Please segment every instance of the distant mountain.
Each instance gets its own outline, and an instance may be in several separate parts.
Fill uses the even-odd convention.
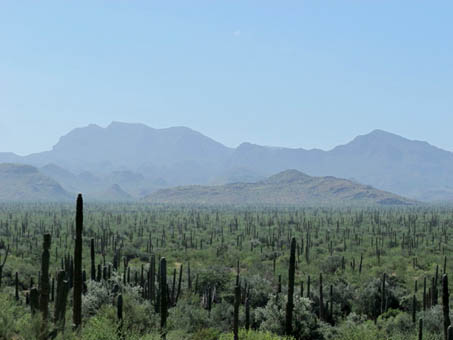
[[[10,164],[6,163],[0,165],[0,201],[61,201],[73,199],[73,195],[71,195],[67,192],[55,181],[39,172],[37,168],[27,165]]]
[[[259,169],[263,175],[267,175],[290,168],[294,168],[315,176],[335,176],[345,178],[352,178],[356,181],[412,198],[425,201],[440,200],[449,200],[453,198],[453,153],[434,147],[426,142],[414,141],[380,130],[375,130],[369,134],[357,137],[349,143],[335,148],[329,151],[279,148],[266,147],[245,143],[237,148],[230,162],[230,166],[252,169]]]
[[[173,178],[175,182],[179,180],[194,181],[203,181],[205,176],[222,165],[223,160],[231,154],[232,150],[213,140],[193,130],[183,127],[175,127],[163,129],[154,129],[142,124],[134,124],[114,122],[105,128],[94,125],[75,129],[62,137],[52,150],[27,156],[22,160],[30,164],[41,166],[51,163],[56,164],[73,172],[85,171],[107,173],[115,171],[126,170],[134,171],[141,167],[153,168],[153,172],[146,175],[158,177],[163,174]]]
[[[0,162],[21,163],[41,167],[43,172],[60,182],[67,191],[99,192],[117,184],[137,198],[166,187],[196,184],[204,185],[256,181],[287,169],[296,169],[312,176],[331,176],[353,179],[358,182],[415,199],[429,201],[453,200],[453,153],[440,149],[425,142],[411,140],[380,130],[376,130],[366,135],[359,136],[350,142],[328,151],[270,147],[244,143],[235,148],[229,148],[189,128],[181,127],[155,129],[139,124],[113,122],[105,128],[94,125],[75,129],[62,137],[52,150],[23,157],[10,153],[0,153]]]
[[[359,184],[348,180],[332,177],[312,177],[296,170],[287,170],[255,183],[237,183],[218,186],[185,186],[160,190],[148,196],[145,200],[151,203],[185,204],[234,205],[301,205],[305,206],[340,205],[412,205],[414,201],[386,192],[378,190],[372,187]]]

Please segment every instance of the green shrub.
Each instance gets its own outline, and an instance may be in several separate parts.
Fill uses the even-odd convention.
[[[309,299],[295,296],[294,300],[293,325],[294,337],[298,340],[307,340],[322,339],[322,335],[320,331],[317,317],[311,312],[311,303]],[[255,317],[258,324],[260,324],[260,330],[267,331],[280,335],[284,335],[285,331],[285,321],[287,296],[283,294],[272,295],[270,300],[264,308],[258,308],[255,313]]]

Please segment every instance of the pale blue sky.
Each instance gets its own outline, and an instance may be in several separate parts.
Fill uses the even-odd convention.
[[[426,140],[433,144],[453,151],[453,1],[338,0],[288,1],[241,0],[209,1],[184,0],[146,1],[121,0],[99,1],[34,1],[6,0],[0,3],[0,151],[11,151],[23,154],[50,149],[59,137],[73,128],[93,123],[105,126],[114,121],[142,122],[153,127],[188,126],[232,147],[244,141],[268,145],[328,149],[377,128],[397,133],[409,138]]]

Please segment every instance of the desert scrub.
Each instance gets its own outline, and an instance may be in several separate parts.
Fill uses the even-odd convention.
[[[39,333],[40,320],[38,316],[32,317],[27,306],[17,303],[14,299],[14,295],[12,289],[5,289],[0,295],[0,339],[24,339],[36,337]]]
[[[82,329],[82,339],[87,340],[113,340],[118,339],[117,324],[114,320],[110,314],[114,313],[113,308],[110,310],[104,309],[98,312],[96,316],[91,317]]]

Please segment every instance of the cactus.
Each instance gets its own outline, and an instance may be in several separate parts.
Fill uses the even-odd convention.
[[[51,290],[51,294],[50,301],[54,302],[55,294],[55,279],[56,278],[52,277]]]
[[[150,300],[151,302],[155,302],[156,301],[155,281],[155,255],[152,255],[151,258],[150,264],[149,283],[148,281],[149,288]]]
[[[50,255],[49,251],[51,244],[51,234],[44,234],[43,249],[41,265],[41,271],[40,298],[40,309],[42,316],[41,330],[40,339],[47,339],[47,327],[48,311],[49,293],[50,289],[49,274],[49,267]]]
[[[123,329],[123,298],[122,294],[119,294],[117,300],[117,311],[118,325],[117,330],[119,337],[119,339],[123,339],[124,338]]]
[[[123,318],[123,299],[122,294],[119,294],[117,300],[117,316],[120,323],[121,325]]]
[[[235,287],[234,294],[235,292],[234,299],[234,307],[233,324],[233,328],[234,340],[238,340],[239,339],[238,335],[239,327],[239,315],[240,295],[240,288],[237,284]]]
[[[19,299],[19,287],[18,282],[19,284],[18,276],[18,272],[16,272],[15,275],[15,298],[17,302]]]
[[[453,327],[451,326],[449,326],[447,330],[447,340],[453,340]]]
[[[418,340],[423,340],[423,319],[420,318],[419,321],[419,327],[418,336]]]
[[[63,310],[62,311],[63,305],[63,303],[64,291],[68,289],[65,286],[68,284],[64,282],[65,276],[65,272],[62,270],[57,273],[57,293],[56,297],[54,315],[54,319],[55,323],[57,323],[62,320]]]
[[[361,274],[362,270],[363,258],[363,254],[361,254],[360,257],[359,270],[359,274]]]
[[[82,242],[83,220],[83,201],[82,196],[80,193],[77,198],[76,215],[76,235],[74,253],[74,265],[73,288],[73,323],[75,329],[80,328],[82,321],[81,313],[82,301],[82,290],[83,286],[82,275]]]
[[[295,269],[295,254],[297,245],[296,240],[293,236],[291,243],[290,258],[289,262],[288,283],[288,296],[286,308],[286,335],[292,335],[292,323],[294,304],[294,291]]]
[[[416,296],[414,293],[412,301],[412,321],[415,325],[416,321]]]
[[[168,312],[167,289],[167,266],[165,258],[161,258],[160,265],[160,283],[159,287],[160,297],[160,319],[161,317],[160,323],[162,338],[165,339],[166,335],[166,324]]]
[[[444,324],[444,335],[446,340],[448,335],[447,332],[448,328],[450,327],[451,323],[449,315],[449,299],[448,282],[448,278],[447,274],[444,274],[442,278],[442,305]]]
[[[426,277],[424,277],[423,294],[423,309],[424,313],[426,311],[427,303],[427,299],[426,292],[427,284]]]
[[[436,265],[435,278],[434,277],[433,292],[433,306],[437,305],[438,303],[438,285],[439,281],[438,277],[439,273],[439,265]]]
[[[95,254],[95,242],[94,238],[91,238],[90,243],[90,249],[91,267],[91,280],[94,281],[96,280],[96,273]]]
[[[9,253],[9,249],[10,249],[9,245],[8,245],[6,250],[5,253],[3,260],[3,262],[1,262],[0,267],[0,288],[2,284],[2,278],[3,268],[5,264]],[[1,255],[0,257],[0,262],[1,260]]]
[[[385,312],[385,302],[386,296],[385,287],[386,275],[384,272],[382,279],[381,297],[381,311],[380,309],[381,314]]]
[[[248,291],[246,295],[245,308],[245,329],[248,330],[249,330],[250,326],[250,300],[249,293]]]
[[[34,314],[39,308],[39,293],[37,288],[36,287],[32,287],[30,291],[30,305],[32,314]]]
[[[329,300],[330,304],[329,305],[330,309],[329,313],[329,317],[331,321],[331,322],[333,326],[334,321],[333,316],[333,286],[331,283],[330,288],[330,293]]]

